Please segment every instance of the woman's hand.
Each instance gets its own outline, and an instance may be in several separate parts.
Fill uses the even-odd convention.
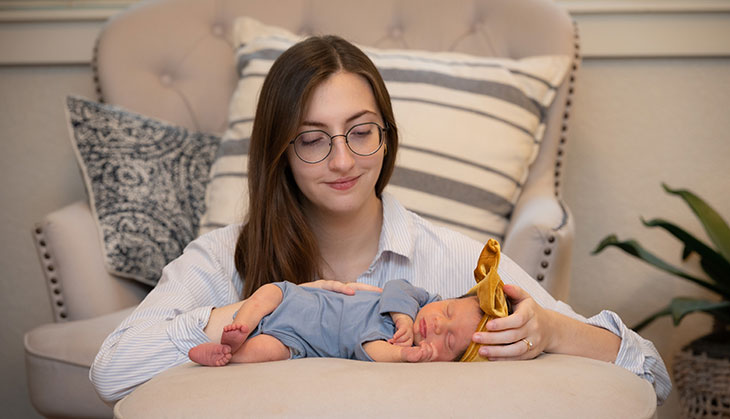
[[[369,291],[382,292],[381,288],[371,285],[354,282],[346,283],[334,280],[319,280],[300,284],[300,286],[305,287],[318,288],[348,295],[354,295],[356,291]]]
[[[608,330],[582,322],[551,310],[545,309],[535,302],[528,293],[514,285],[504,285],[504,290],[515,308],[513,314],[503,318],[489,320],[487,324],[487,332],[476,332],[473,337],[474,342],[487,345],[480,348],[479,353],[491,360],[510,360],[533,359],[543,352],[549,352],[580,356],[610,362],[615,362],[621,343],[621,338]]]
[[[545,309],[535,302],[529,294],[517,286],[504,284],[505,295],[512,301],[514,313],[504,318],[492,319],[487,324],[487,331],[474,333],[473,342],[484,344],[490,346],[482,346],[479,350],[480,355],[484,356],[491,360],[503,360],[530,359],[534,358],[544,351],[549,351],[554,332],[553,327],[553,312]]]

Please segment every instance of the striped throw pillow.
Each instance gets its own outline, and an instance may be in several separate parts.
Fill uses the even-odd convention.
[[[389,50],[361,47],[379,69],[390,92],[401,139],[395,172],[386,190],[400,200],[406,208],[433,222],[462,232],[484,243],[489,238],[502,240],[512,211],[530,167],[537,154],[544,129],[544,117],[569,67],[569,56],[540,56],[517,60],[481,57],[455,53],[439,53],[410,50]],[[229,125],[212,170],[206,198],[206,212],[201,221],[201,232],[243,220],[247,206],[247,150],[259,92],[270,66],[281,53],[302,38],[283,29],[266,25],[244,16],[236,22],[235,35],[239,81],[230,105]]]

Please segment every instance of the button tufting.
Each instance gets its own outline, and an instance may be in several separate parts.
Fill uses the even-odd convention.
[[[224,34],[224,30],[222,26],[223,25],[217,24],[215,25],[213,25],[211,31],[214,36],[218,36],[219,37],[223,35]]]
[[[395,26],[397,27],[392,27],[390,30],[390,36],[393,38],[397,39],[402,38],[403,34],[403,29],[400,27]]]
[[[166,86],[170,86],[172,83],[172,76],[168,74],[164,74],[160,77],[160,81],[162,85]]]

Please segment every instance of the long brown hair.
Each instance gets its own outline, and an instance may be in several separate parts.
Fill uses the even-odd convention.
[[[243,298],[248,298],[256,289],[267,283],[287,280],[296,284],[310,281],[320,274],[321,257],[317,241],[302,210],[303,196],[295,182],[286,156],[286,150],[303,117],[304,109],[315,88],[336,72],[345,71],[363,76],[369,82],[387,129],[385,136],[386,151],[381,171],[375,186],[376,196],[380,197],[393,172],[398,145],[398,136],[389,95],[381,76],[372,61],[357,47],[337,36],[310,37],[292,46],[275,61],[264,81],[259,98],[250,141],[248,174],[249,206],[247,218],[238,237],[235,253],[235,264],[240,276],[244,281]]]

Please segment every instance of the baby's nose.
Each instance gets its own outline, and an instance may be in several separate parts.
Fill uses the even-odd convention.
[[[440,335],[442,333],[443,327],[443,319],[437,318],[435,319],[434,320],[434,329],[435,333]]]

